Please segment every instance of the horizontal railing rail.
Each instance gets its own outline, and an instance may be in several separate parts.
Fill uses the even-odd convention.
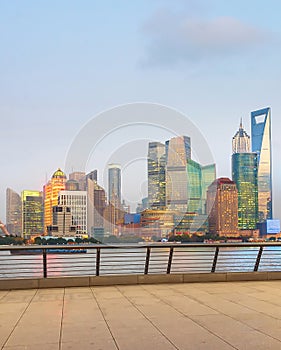
[[[281,243],[228,243],[188,244],[166,243],[141,244],[91,245],[86,244],[56,245],[0,246],[0,279],[15,278],[41,278],[69,276],[91,276],[137,274],[168,274],[187,273],[246,272],[271,271],[281,271]]]

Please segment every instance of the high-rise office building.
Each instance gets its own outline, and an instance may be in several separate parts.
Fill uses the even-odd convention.
[[[97,176],[97,171],[95,170],[90,173],[86,175],[86,184],[88,208],[87,211],[88,222],[87,226],[88,230],[88,234],[95,234],[96,231],[100,231],[104,226],[104,213],[106,206],[106,197],[105,190],[99,185],[98,185],[96,180]]]
[[[258,198],[257,155],[256,153],[234,153],[232,156],[232,179],[236,184],[238,192],[238,229],[255,229],[258,222]]]
[[[60,169],[58,169],[53,175],[50,181],[45,185],[43,190],[44,194],[44,231],[47,232],[47,226],[51,226],[52,224],[53,210],[52,208],[57,205],[58,205],[58,198],[59,192],[65,189],[66,183],[66,176],[64,172]]]
[[[247,153],[251,152],[250,139],[250,137],[244,129],[243,127],[242,120],[241,118],[239,129],[234,136],[232,140],[232,153]]]
[[[166,206],[171,210],[178,210],[181,212],[187,212],[188,200],[188,185],[187,162],[191,157],[191,151],[190,138],[186,136],[178,136],[180,137],[175,137],[166,142]]]
[[[209,229],[210,233],[216,234],[222,236],[233,236],[237,235],[238,229],[238,194],[235,182],[227,178],[219,178],[214,181],[209,187],[207,193],[207,210],[209,213]]]
[[[66,181],[65,188],[65,190],[70,191],[79,191],[80,189],[79,182],[77,180],[73,180],[69,179],[71,180]]]
[[[43,232],[43,197],[42,192],[36,191],[31,191],[25,190],[21,192],[22,208],[22,231],[23,237],[29,239],[31,235],[41,235]]]
[[[207,193],[208,187],[211,185],[216,178],[216,165],[214,164],[209,164],[211,165],[206,165],[201,167],[202,175],[202,193],[201,197],[202,201],[202,214],[204,214],[208,215],[207,208],[206,209]]]
[[[9,233],[14,235],[21,236],[22,234],[22,215],[21,211],[22,209],[21,196],[13,190],[9,188],[7,188],[6,193],[6,226]]]
[[[65,207],[69,208],[71,215],[72,219],[71,226],[76,226],[76,234],[87,234],[87,191],[68,191],[64,190],[59,192],[58,201],[58,206]]]
[[[97,171],[96,169],[92,171],[85,176],[87,177],[85,178],[90,179],[97,182]]]
[[[216,173],[215,164],[203,166],[191,159],[191,153],[190,138],[185,136],[176,137],[166,142],[167,161],[166,170],[166,205],[171,210],[176,210],[182,213],[190,212],[191,213],[206,214],[206,195],[208,186],[216,179]]]
[[[262,222],[268,219],[272,219],[272,165],[271,142],[271,112],[270,108],[265,108],[260,110],[254,111],[251,114],[252,147],[252,152],[257,153],[258,171],[258,201],[259,221]]]
[[[75,172],[73,172],[69,174],[69,180],[74,180],[79,182],[80,180],[84,178],[86,174],[84,173],[86,172],[77,171]]]
[[[147,161],[148,177],[148,197],[149,207],[153,209],[157,209],[164,208],[166,204],[166,181],[165,177],[166,159],[165,145],[159,142],[150,142],[148,148],[148,157]]]
[[[71,210],[69,207],[62,205],[57,205],[52,208],[53,216],[52,215],[52,220],[53,224],[47,227],[48,236],[49,235],[55,237],[71,237],[75,236],[78,232],[77,231],[77,227],[74,225],[72,225],[72,219]]]
[[[118,164],[109,164],[108,169],[108,197],[109,203],[111,203],[115,206],[120,207],[121,203],[121,166]]]

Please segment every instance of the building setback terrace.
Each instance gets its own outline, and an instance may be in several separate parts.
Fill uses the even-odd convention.
[[[61,288],[0,291],[0,348],[7,350],[56,350],[60,349],[139,350],[205,349],[226,350],[235,349],[260,350],[281,349],[281,281],[252,281],[245,282],[196,283],[190,284],[167,284]]]

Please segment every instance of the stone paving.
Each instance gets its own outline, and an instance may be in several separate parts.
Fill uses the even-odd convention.
[[[142,285],[106,287],[89,287],[0,291],[0,348],[7,350],[43,350],[74,349],[85,350],[89,349],[100,350],[150,350],[195,349],[228,350],[232,349],[259,350],[281,349],[281,281],[243,282],[176,284]]]

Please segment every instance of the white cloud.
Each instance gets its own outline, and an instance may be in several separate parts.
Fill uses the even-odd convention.
[[[265,31],[255,26],[232,17],[219,17],[211,19],[190,17],[161,11],[155,14],[150,20],[146,22],[143,28],[149,42],[146,52],[146,56],[143,63],[148,65],[159,64],[174,64],[183,61],[191,62],[214,59],[236,55],[242,56],[253,49],[263,47],[270,39],[270,34]]]

